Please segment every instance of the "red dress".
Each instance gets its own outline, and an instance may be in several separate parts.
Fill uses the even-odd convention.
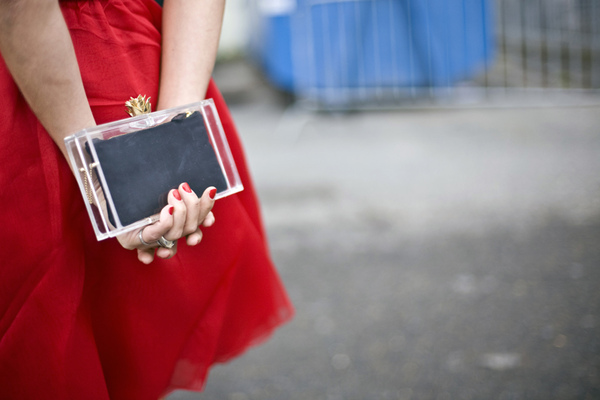
[[[113,239],[97,242],[72,173],[53,141],[35,118],[0,59],[0,258],[0,398],[12,399],[155,399],[177,388],[201,390],[211,364],[228,360],[267,337],[278,326],[292,317],[292,307],[269,256],[255,193],[244,160],[242,147],[226,105],[212,81],[206,98],[214,98],[245,188],[243,192],[217,201],[214,208],[217,224],[204,230],[203,242],[194,248],[180,241],[177,255],[171,260],[156,259],[150,266],[138,262],[136,252],[125,250]],[[71,33],[87,93],[97,124],[125,118],[124,101],[139,94],[158,98],[161,8],[152,0],[62,2],[61,6]]]

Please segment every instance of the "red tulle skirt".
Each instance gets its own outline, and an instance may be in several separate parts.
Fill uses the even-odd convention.
[[[66,161],[26,104],[0,58],[0,250],[0,397],[10,399],[155,399],[177,388],[201,390],[211,364],[228,360],[269,336],[273,329],[289,319],[294,312],[269,256],[253,185],[245,163],[242,147],[226,105],[212,81],[206,95],[215,101],[245,188],[243,192],[217,201],[214,208],[217,224],[205,229],[202,243],[193,248],[180,241],[177,255],[171,260],[156,259],[150,266],[138,262],[136,252],[124,250],[114,238],[97,243],[84,206],[83,199]],[[60,3],[74,43],[90,105],[98,124],[126,117],[123,102],[140,94],[158,99],[161,9],[153,0],[138,1],[88,1]]]

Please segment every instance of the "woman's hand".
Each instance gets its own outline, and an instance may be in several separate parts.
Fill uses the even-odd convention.
[[[168,204],[161,210],[159,221],[140,229],[120,235],[118,239],[122,246],[127,249],[137,249],[139,260],[147,265],[154,260],[154,255],[164,259],[172,258],[177,253],[177,242],[172,248],[160,247],[157,241],[162,237],[167,240],[176,242],[181,238],[186,237],[187,245],[192,246],[199,244],[202,239],[201,227],[209,227],[213,225],[215,220],[212,210],[216,193],[216,188],[212,187],[207,188],[200,198],[193,192],[187,183],[182,183],[178,188],[170,191],[168,197]],[[142,241],[140,240],[140,231]]]

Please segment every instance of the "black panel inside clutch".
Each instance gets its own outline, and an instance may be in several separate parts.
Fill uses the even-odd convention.
[[[124,226],[158,213],[167,203],[168,192],[186,181],[199,197],[208,186],[215,186],[218,192],[227,189],[227,183],[214,150],[210,142],[202,114],[197,111],[188,116],[181,114],[175,117],[169,122],[150,128],[119,136],[106,140],[94,139],[93,144],[121,223]],[[116,225],[109,206],[109,220]],[[89,147],[86,142],[86,147],[89,153]]]

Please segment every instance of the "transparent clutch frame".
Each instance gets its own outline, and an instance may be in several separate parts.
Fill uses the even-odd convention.
[[[217,192],[215,199],[219,199],[241,191],[243,187],[215,105],[211,98],[203,101],[108,123],[80,131],[64,139],[71,165],[73,169],[98,241],[117,236],[142,227],[157,221],[159,214],[152,215],[128,225],[122,225],[110,193],[93,141],[94,139],[107,140],[113,137],[135,132],[162,124],[171,121],[175,116],[199,111],[203,116],[210,142],[213,147],[227,185],[226,189]],[[114,224],[109,221],[109,207],[113,217]],[[86,144],[90,150],[86,150]]]

